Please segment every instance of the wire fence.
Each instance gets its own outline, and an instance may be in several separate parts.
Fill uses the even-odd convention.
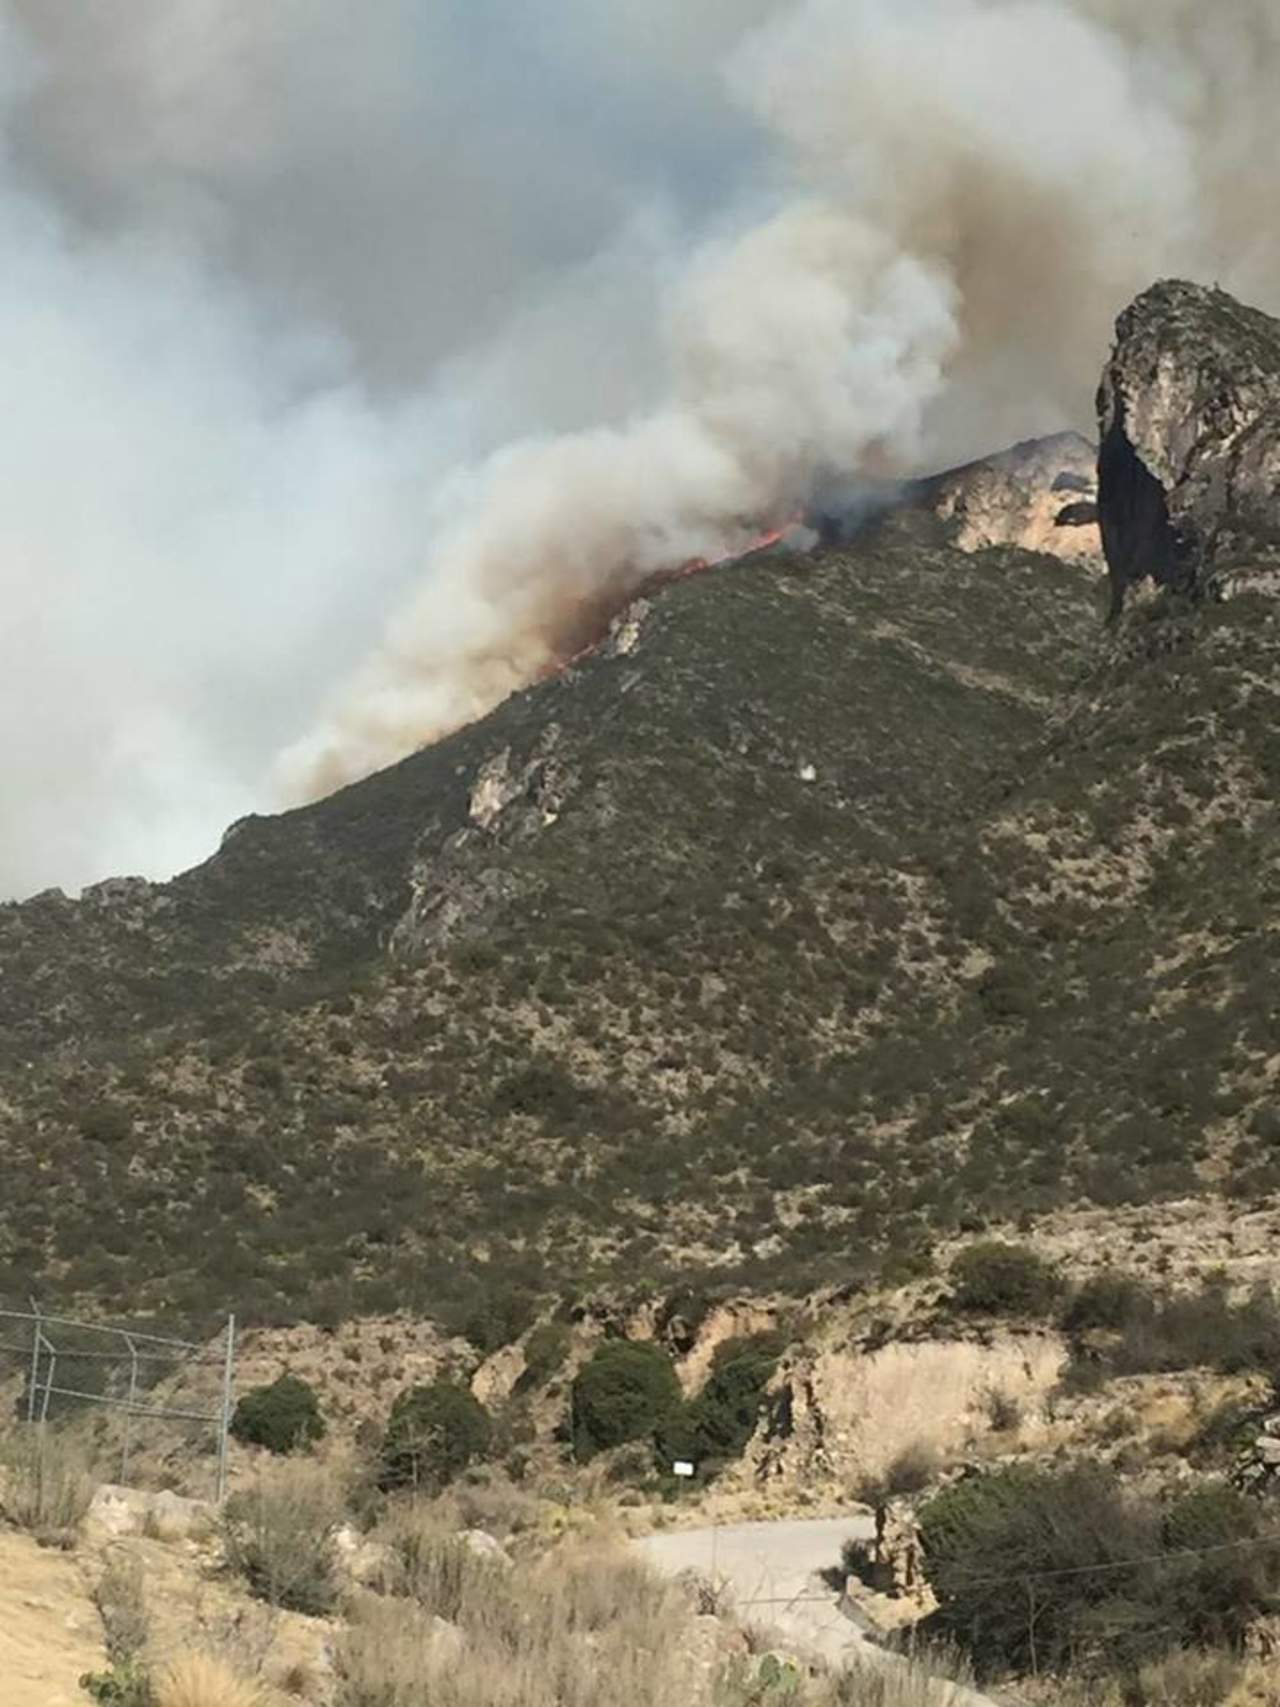
[[[201,1343],[127,1327],[104,1325],[48,1314],[33,1300],[28,1311],[0,1310],[0,1404],[22,1426],[41,1429],[87,1416],[94,1418],[95,1448],[106,1461],[118,1455],[122,1485],[148,1472],[163,1477],[166,1465],[189,1464],[192,1454],[210,1461],[214,1496],[220,1503],[226,1492],[235,1367],[236,1331],[234,1315],[215,1339]]]

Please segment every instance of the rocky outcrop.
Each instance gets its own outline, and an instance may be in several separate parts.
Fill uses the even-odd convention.
[[[1121,608],[1128,588],[1147,579],[1198,596],[1220,593],[1238,572],[1280,570],[1280,322],[1222,292],[1179,281],[1165,281],[1146,292],[1119,318],[1115,346],[1099,389],[1099,512],[1115,612]]]
[[[921,482],[912,491],[912,498],[954,527],[956,546],[967,553],[1004,545],[1057,557],[1100,571],[1104,568],[1096,499],[1096,451],[1088,441],[1073,432],[1025,442],[1001,453]]]

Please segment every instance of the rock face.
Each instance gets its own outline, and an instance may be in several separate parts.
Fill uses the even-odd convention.
[[[1280,569],[1280,322],[1222,292],[1179,281],[1165,281],[1148,290],[1119,318],[1116,343],[1099,389],[1099,502],[1102,537],[1112,583],[1113,611],[1120,610],[1128,587],[1146,579],[1199,596],[1218,593],[1240,572]]]
[[[1025,442],[1001,453],[917,483],[909,497],[956,527],[955,542],[961,551],[970,552],[1006,545],[1057,557],[1101,572],[1104,566],[1096,500],[1097,455],[1093,445],[1075,433],[1065,433]]]

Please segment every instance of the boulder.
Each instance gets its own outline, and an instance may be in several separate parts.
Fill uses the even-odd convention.
[[[485,1531],[477,1529],[470,1529],[459,1532],[457,1539],[475,1555],[504,1567],[512,1567],[512,1561],[509,1555],[497,1540]]]
[[[85,1521],[86,1532],[91,1538],[112,1539],[143,1534],[150,1496],[144,1491],[111,1484],[102,1484],[95,1490]]]
[[[359,1587],[384,1592],[389,1590],[396,1580],[397,1564],[393,1548],[363,1536],[347,1523],[334,1532],[333,1541],[336,1558],[340,1569],[350,1582]]]
[[[214,1510],[207,1502],[185,1498],[167,1491],[157,1493],[113,1484],[102,1484],[96,1489],[86,1517],[86,1531],[91,1539],[108,1540],[131,1536],[146,1535],[161,1541],[176,1542],[191,1539],[209,1530],[214,1524]]]
[[[1128,588],[1147,580],[1197,596],[1223,593],[1236,572],[1280,570],[1280,320],[1240,303],[1226,293],[1182,281],[1165,281],[1149,289],[1118,319],[1114,347],[1099,390],[1099,517],[1111,583],[1113,613],[1120,611]]]

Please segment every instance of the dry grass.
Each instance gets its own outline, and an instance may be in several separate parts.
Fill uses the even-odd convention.
[[[245,1578],[254,1594],[272,1605],[312,1615],[329,1613],[336,1599],[334,1533],[345,1515],[344,1490],[338,1478],[323,1465],[309,1460],[286,1461],[261,1472],[251,1487],[233,1496],[227,1506],[222,1530],[227,1563]]]
[[[118,1555],[110,1559],[94,1591],[94,1600],[102,1620],[106,1652],[112,1665],[128,1664],[140,1654],[148,1639],[149,1627],[143,1568],[138,1560],[124,1555]]]
[[[501,1540],[526,1533],[537,1526],[540,1505],[536,1496],[500,1475],[492,1474],[483,1481],[458,1483],[446,1493],[440,1503],[441,1510],[455,1529],[481,1529]]]
[[[565,1550],[526,1572],[502,1569],[431,1530],[422,1512],[412,1514],[417,1536],[409,1548],[404,1587],[413,1593],[408,1606],[403,1601],[367,1600],[356,1609],[348,1631],[338,1646],[338,1707],[668,1707],[688,1699],[687,1660],[681,1660],[683,1634],[690,1616],[680,1593],[632,1559],[596,1548]],[[415,1536],[408,1518],[399,1531],[402,1560],[406,1558],[405,1536]]]
[[[1055,1707],[1280,1707],[1280,1675],[1272,1664],[1243,1660],[1226,1653],[1178,1651],[1142,1668],[1136,1680],[1108,1685],[1094,1682],[1065,1686],[1056,1700]]]
[[[74,1432],[45,1427],[23,1427],[0,1439],[0,1513],[13,1524],[28,1531],[44,1545],[71,1546],[90,1505],[95,1488],[87,1446]]]
[[[176,1659],[153,1679],[152,1686],[155,1707],[268,1707],[268,1698],[258,1685],[242,1678],[225,1662],[210,1654],[193,1651]]]

